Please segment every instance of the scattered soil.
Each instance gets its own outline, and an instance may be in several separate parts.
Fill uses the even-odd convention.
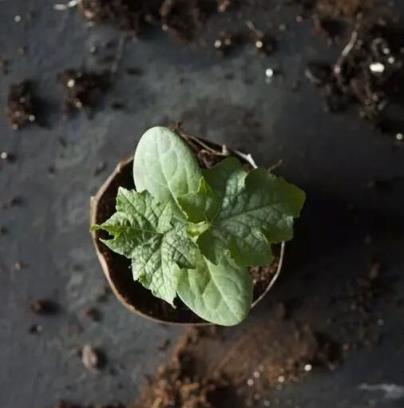
[[[129,0],[83,0],[80,4],[80,11],[87,20],[96,23],[108,24],[123,30],[129,34],[135,36],[142,34],[148,26],[160,26],[164,31],[168,31],[177,38],[187,41],[192,40],[206,19],[212,7],[213,1],[199,0],[143,0],[134,2]]]
[[[39,299],[34,301],[33,301],[30,306],[30,310],[34,313],[40,315],[50,315],[57,314],[60,310],[60,306],[55,302],[51,300],[45,299]]]
[[[97,308],[91,307],[87,307],[89,308],[85,308],[82,312],[82,316],[85,318],[94,322],[98,322],[101,321],[101,313]]]
[[[7,115],[8,121],[12,129],[17,130],[28,124],[35,122],[37,119],[37,101],[33,94],[32,87],[32,82],[28,80],[25,80],[21,82],[11,85],[9,89],[7,108]]]
[[[197,0],[164,0],[161,5],[159,11],[163,31],[167,31],[180,40],[189,41],[193,40],[196,35],[200,30],[207,18],[209,13],[209,1]]]
[[[238,328],[224,330],[220,329],[193,328],[185,331],[173,348],[172,354],[168,362],[159,367],[154,378],[149,381],[134,408],[152,407],[159,408],[185,407],[190,408],[222,408],[238,406],[243,407],[269,406],[271,391],[276,390],[289,383],[299,381],[315,368],[334,365],[336,361],[329,343],[321,336],[316,335],[310,328],[285,319],[284,309],[281,305],[272,315],[249,324],[242,331]]]
[[[82,0],[80,3],[80,10],[84,17],[91,22],[111,25],[127,32],[135,36],[137,36],[143,32],[147,25],[156,20],[158,16],[157,12],[162,0],[142,0],[138,1],[124,0]]]
[[[0,74],[7,75],[9,71],[9,60],[6,59],[0,56]]]
[[[70,114],[75,111],[80,110],[84,110],[91,111],[96,108],[103,95],[109,87],[108,75],[105,73],[99,73],[91,71],[78,70],[74,69],[68,69],[58,75],[58,82],[61,83],[65,90],[64,107],[65,114]]]
[[[403,69],[404,63],[404,55],[402,51],[404,46],[404,33],[396,28],[389,22],[380,20],[375,23],[360,25],[352,31],[349,41],[343,49],[341,55],[334,64],[314,63],[308,65],[306,72],[307,78],[313,83],[318,86],[325,100],[326,109],[331,112],[342,112],[347,110],[352,106],[357,106],[359,116],[366,119],[383,131],[398,134],[404,130],[404,124],[402,120],[402,112],[404,108],[404,93],[403,89],[404,79]],[[390,108],[399,109],[398,115],[392,115]]]
[[[358,14],[363,13],[371,9],[375,2],[374,0],[311,0],[299,1],[296,2],[301,5],[305,13],[309,13],[316,18],[330,18],[334,19],[341,18],[345,18],[351,20],[356,18]]]
[[[357,278],[347,287],[347,300],[346,307],[351,315],[354,323],[356,336],[355,343],[349,346],[355,348],[364,347],[371,348],[377,345],[380,339],[380,327],[384,325],[384,320],[377,310],[381,299],[385,298],[392,297],[392,291],[389,284],[382,276],[380,263],[375,262],[370,267],[368,271]],[[351,326],[350,330],[354,329]]]
[[[14,196],[1,204],[1,209],[5,209],[17,207],[21,206],[25,203],[24,202],[23,198],[18,196]]]
[[[322,16],[332,17],[337,18],[337,17],[354,18],[360,13],[369,10],[373,6],[374,0],[316,0],[315,5],[316,11]]]

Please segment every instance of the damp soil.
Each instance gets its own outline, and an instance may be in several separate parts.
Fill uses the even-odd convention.
[[[213,8],[215,1],[209,0],[143,0],[134,2],[129,0],[83,0],[80,4],[80,10],[83,16],[88,20],[94,23],[111,25],[124,31],[133,36],[139,36],[152,27],[156,26],[170,33],[178,39],[187,41],[192,40],[203,25]]]
[[[38,102],[33,92],[33,83],[29,80],[25,80],[11,85],[8,94],[6,115],[11,129],[17,130],[22,128],[37,121],[38,111]]]
[[[103,72],[97,72],[74,69],[68,69],[58,74],[57,79],[64,89],[64,96],[63,109],[65,114],[70,114],[76,111],[84,110],[91,114],[99,103],[109,86],[109,78],[107,73]]]
[[[187,408],[210,408],[276,406],[270,396],[271,391],[278,390],[291,383],[299,382],[315,369],[323,369],[337,362],[337,356],[330,353],[331,348],[329,343],[311,329],[286,318],[284,305],[277,305],[268,316],[248,323],[244,330],[237,328],[225,330],[221,328],[188,328],[172,348],[169,358],[157,370],[153,378],[149,378],[133,408],[153,407],[158,408],[182,407]]]
[[[379,344],[383,323],[382,304],[395,298],[393,282],[383,273],[383,265],[374,261],[368,269],[340,287],[329,290],[329,299],[313,308],[313,304],[300,302],[296,311],[292,301],[281,303],[274,302],[259,311],[240,326],[225,328],[212,326],[186,329],[172,346],[166,358],[151,377],[146,378],[140,394],[132,408],[154,407],[160,408],[186,407],[191,408],[284,407],[285,403],[277,399],[278,391],[297,383],[306,381],[309,376],[333,371],[343,364],[352,352],[363,348],[372,349]],[[321,324],[324,317],[333,321],[331,326]],[[321,310],[327,310],[323,316]]]
[[[306,77],[318,87],[324,99],[326,110],[336,113],[346,111],[355,106],[359,116],[367,120],[373,125],[383,131],[395,134],[402,133],[404,129],[404,122],[402,118],[404,107],[404,94],[403,90],[404,78],[404,55],[403,51],[404,43],[404,31],[385,20],[379,20],[371,23],[367,22],[360,23],[352,29],[349,39],[338,58],[333,64],[318,62],[312,62],[306,69]]]
[[[97,231],[94,235],[95,243],[107,265],[109,277],[119,295],[129,307],[146,316],[163,321],[181,323],[206,323],[187,308],[178,298],[175,303],[175,310],[165,302],[154,297],[138,283],[133,281],[130,269],[130,263],[126,258],[114,253],[101,243],[100,238],[106,238],[105,232]],[[114,212],[116,195],[119,187],[130,189],[135,188],[133,181],[132,170],[133,161],[130,159],[120,164],[120,171],[113,176],[109,183],[107,188],[100,197],[96,209],[94,223],[100,224],[110,217]],[[207,168],[211,167],[229,155],[227,148],[222,153],[217,145],[206,144],[204,148],[183,134],[186,141],[195,154],[201,166]],[[275,274],[277,267],[277,258],[271,265],[257,268],[251,268],[250,272],[254,283],[254,300],[258,299],[265,291]]]

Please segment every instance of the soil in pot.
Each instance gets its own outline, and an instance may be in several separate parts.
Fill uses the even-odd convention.
[[[106,232],[98,231],[92,233],[101,263],[111,286],[117,296],[130,310],[159,321],[175,323],[206,323],[186,307],[178,298],[175,309],[165,302],[155,297],[139,283],[133,281],[130,261],[124,257],[114,253],[101,243],[100,238],[107,238]],[[119,171],[113,174],[92,202],[92,223],[100,224],[110,217],[115,211],[115,201],[119,186],[131,189],[135,188],[132,174],[133,160],[129,159],[119,165]],[[267,289],[272,282],[278,269],[278,262],[277,257],[271,265],[264,267],[255,267],[250,269],[254,285],[254,302],[258,301],[265,293]],[[195,153],[201,166],[206,168],[211,167],[225,157],[220,146],[204,143],[204,147],[192,139],[184,135],[184,138]],[[246,162],[246,166],[252,166]]]

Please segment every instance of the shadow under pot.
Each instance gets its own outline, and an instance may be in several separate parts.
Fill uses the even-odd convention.
[[[177,298],[175,309],[164,301],[153,296],[151,292],[139,283],[133,280],[130,260],[113,252],[101,242],[99,238],[107,238],[105,232],[96,230],[91,233],[96,252],[103,271],[114,294],[125,307],[132,312],[161,323],[178,324],[207,325],[211,323],[205,321],[194,313]],[[133,166],[133,157],[119,163],[113,172],[100,188],[96,195],[91,198],[91,224],[101,224],[115,213],[115,205],[118,188],[135,189],[132,172]],[[239,159],[247,169],[252,169],[257,167],[251,156],[199,138],[180,134],[195,154],[202,168],[212,167],[226,157],[233,156]],[[252,307],[256,306],[270,290],[280,274],[284,257],[285,243],[274,246],[274,260],[270,266],[253,267],[249,269],[253,280],[254,292]]]

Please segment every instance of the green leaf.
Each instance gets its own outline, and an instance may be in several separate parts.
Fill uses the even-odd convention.
[[[281,178],[276,177],[265,170],[259,169],[251,171],[247,177],[243,177],[239,171],[231,171],[227,173],[228,178],[222,177],[223,172],[220,168],[221,182],[216,184],[223,194],[221,208],[211,223],[211,227],[202,233],[198,239],[198,245],[204,255],[208,257],[213,263],[218,263],[223,253],[227,249],[239,265],[264,265],[270,263],[272,258],[270,244],[290,240],[293,235],[293,218],[298,217],[306,196],[303,191]],[[214,168],[208,178],[214,181]]]
[[[253,296],[252,280],[247,269],[236,265],[229,256],[221,258],[220,263],[216,265],[212,263],[200,254],[196,259],[196,269],[185,269],[180,271],[179,284],[177,292],[182,301],[196,314],[206,320],[213,323],[228,326],[236,325],[246,318],[250,310]]]
[[[230,195],[235,194],[243,188],[245,183],[245,179],[248,173],[241,165],[240,161],[233,157],[228,157],[220,162],[212,168],[202,171],[207,182],[220,197],[224,197],[226,195]]]
[[[194,155],[184,141],[177,135],[166,127],[153,127],[146,132],[140,140],[135,153],[133,172],[135,185],[138,191],[148,190],[162,205],[169,202],[173,203],[173,208],[177,216],[182,216],[182,212],[177,208],[177,197],[187,194],[197,192],[202,174],[197,161]]]
[[[97,228],[105,230],[111,234],[113,238],[103,241],[111,250],[132,259],[133,279],[138,280],[156,296],[161,298],[172,304],[175,297],[178,280],[178,268],[190,268],[194,266],[194,260],[196,246],[188,237],[186,230],[186,224],[182,223],[173,217],[170,203],[160,204],[146,191],[140,193],[120,188],[117,195],[116,206],[117,212],[108,220]]]
[[[141,245],[136,247],[132,254],[132,268],[134,280],[138,280],[156,296],[166,301],[172,305],[177,292],[179,268],[190,268],[194,267],[194,260],[196,248],[194,244],[188,237],[184,225],[178,225],[164,234],[155,235]]]
[[[181,208],[187,216],[188,220],[193,223],[197,223],[213,219],[217,213],[220,207],[220,200],[218,196],[206,182],[203,177],[200,181],[199,187],[197,192],[185,195],[178,198],[178,202]]]

